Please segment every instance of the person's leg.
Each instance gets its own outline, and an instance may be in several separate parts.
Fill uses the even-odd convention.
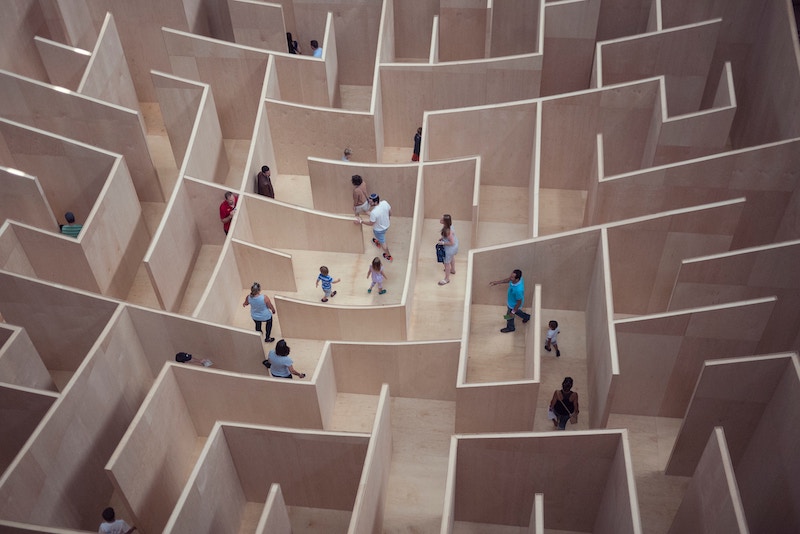
[[[525,313],[521,308],[517,310],[516,315],[523,319],[522,323],[527,323],[530,319],[530,314]]]
[[[514,315],[511,313],[512,309],[507,307],[507,311],[506,315],[511,317],[507,320],[507,324],[505,328],[501,329],[501,332],[506,333],[515,331]]]
[[[329,297],[330,297],[330,290],[323,290],[324,294],[323,298],[320,300],[323,302],[327,302]]]
[[[569,414],[564,415],[558,414],[557,413],[558,419],[558,429],[561,430],[565,430],[567,422],[568,422],[570,418]]]
[[[273,319],[271,318],[266,321],[265,322],[265,331],[266,329],[265,336],[265,341],[268,342],[273,342],[275,338],[271,337],[271,332],[273,323]]]
[[[255,326],[255,330],[261,334],[262,332],[262,327],[261,329],[262,321],[260,321],[254,320]]]
[[[560,357],[560,351],[558,348],[558,344],[556,343],[552,343],[551,346],[556,349],[556,357]]]
[[[449,279],[451,265],[447,260],[447,258],[445,258],[444,267],[444,279],[439,282],[439,285],[444,285],[450,282],[450,277]]]

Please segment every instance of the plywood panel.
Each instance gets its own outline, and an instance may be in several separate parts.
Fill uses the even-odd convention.
[[[369,341],[401,341],[407,338],[406,308],[405,304],[382,306],[340,306],[302,301],[276,295],[275,300],[280,311],[282,334],[287,337],[328,340]]]
[[[3,429],[3,439],[0,443],[0,470],[5,471],[27,440],[31,436],[43,417],[58,397],[56,394],[36,391],[26,388],[2,384],[0,388],[0,423]]]
[[[479,169],[477,159],[470,159],[445,163],[429,164],[423,166],[425,207],[424,218],[429,219],[440,219],[443,213],[449,213],[454,220],[463,220],[477,223],[473,214],[473,205],[477,204],[475,197],[476,183],[479,179]]]
[[[121,438],[152,383],[152,376],[142,355],[130,322],[124,313],[118,312],[111,322],[112,326],[83,364],[48,414],[38,431],[9,470],[0,489],[0,511],[5,518],[48,525],[89,530],[97,526],[97,509],[102,510],[111,499],[113,491],[103,467]],[[69,499],[62,498],[69,493]]]
[[[15,231],[16,226],[9,224],[6,227],[4,232],[0,232],[0,264],[3,270],[32,278],[36,277],[35,271],[30,263],[18,238]]]
[[[172,149],[175,161],[178,166],[182,165],[201,106],[203,94],[209,90],[208,85],[194,82],[159,72],[152,72],[151,76],[158,100],[161,114]]]
[[[29,175],[21,176],[0,168],[0,179],[3,183],[4,193],[0,202],[0,210],[3,214],[4,219],[14,220],[24,224],[53,231],[58,227],[38,178]]]
[[[540,30],[540,13],[541,3],[522,0],[499,0],[492,2],[490,19],[491,31],[489,50],[489,57],[497,57],[537,52],[541,52],[538,48]]]
[[[353,515],[348,532],[355,534],[374,532],[382,528],[385,503],[387,496],[387,490],[393,446],[390,408],[389,385],[384,385],[381,389],[380,398],[361,477],[353,509]]]
[[[622,437],[616,432],[603,433],[544,433],[535,435],[458,438],[455,507],[455,520],[518,526],[526,526],[529,520],[535,492],[545,495],[545,529],[591,532],[604,494],[595,489],[606,485],[612,468],[619,469],[614,460]],[[582,484],[561,484],[563,469],[570,469],[581,473]]]
[[[75,48],[38,36],[34,36],[34,42],[47,74],[47,79],[50,83],[73,91],[77,89],[90,59],[91,53],[85,50]]]
[[[163,31],[163,39],[172,68],[172,72],[179,76],[208,84],[213,92],[223,137],[227,139],[247,139],[251,137],[268,57],[268,53],[254,49],[214,40],[165,27]],[[238,80],[236,84],[229,83],[232,80]]]
[[[774,392],[770,401],[765,407],[761,419],[749,429],[754,430],[746,451],[737,461],[729,439],[729,445],[745,513],[751,532],[786,530],[791,531],[800,529],[800,514],[792,499],[784,499],[780,495],[797,495],[800,476],[800,466],[795,453],[800,434],[798,425],[786,423],[798,420],[800,403],[800,364],[794,354],[781,378],[769,388]],[[769,451],[770,461],[765,461],[765,451]],[[729,428],[725,424],[726,436]]]
[[[386,104],[383,108],[384,126],[383,132],[386,144],[390,146],[411,146],[416,128],[422,125],[423,112],[508,102],[539,97],[539,84],[542,67],[542,56],[527,55],[522,57],[428,65],[409,65],[405,64],[385,65],[380,66],[381,100]]]
[[[275,156],[275,165],[282,174],[293,174],[308,175],[307,157],[340,159],[343,147],[351,147],[361,161],[374,162],[378,161],[374,116],[370,114],[337,110],[314,109],[304,106],[266,99],[266,119],[268,123]]]
[[[620,373],[611,411],[615,412],[668,417],[681,417],[689,404],[695,383],[706,360],[752,355],[774,306],[774,298],[738,303],[619,321],[615,325],[620,365]]]
[[[178,532],[209,533],[238,530],[241,526],[246,499],[239,480],[238,474],[221,426],[217,424],[209,437],[198,461],[198,465],[191,475],[171,517],[164,530],[166,532]]]
[[[494,384],[459,384],[456,394],[456,409],[455,430],[459,433],[511,432],[523,432],[532,430],[536,411],[539,386],[535,381],[525,382]],[[503,417],[497,417],[497,413],[503,413]]]
[[[184,169],[187,175],[201,180],[225,184],[230,168],[230,164],[223,141],[221,127],[212,91],[209,87],[204,93],[199,104],[199,113],[194,125]]]
[[[0,334],[2,341],[0,345],[0,382],[30,388],[51,391],[57,390],[53,380],[43,363],[24,328],[2,324],[0,328]]]
[[[587,180],[596,164],[594,157],[597,134],[602,133],[605,147],[604,166],[607,174],[634,170],[640,167],[654,107],[658,102],[658,83],[654,81],[644,81],[572,95],[551,98],[542,102],[542,131],[540,188],[588,190]]]
[[[507,278],[514,269],[521,269],[526,285],[525,302],[530,303],[534,283],[542,285],[542,307],[546,309],[562,309],[585,310],[592,271],[599,242],[599,230],[549,238],[542,238],[513,245],[487,248],[473,253],[473,279],[472,284],[473,304],[492,304],[504,306],[506,301],[507,285],[492,287],[488,285],[490,281]],[[561,283],[562,278],[570,280],[570,284]]]
[[[139,199],[143,201],[163,201],[163,193],[150,157],[141,123],[136,112],[76,94],[57,91],[50,86],[3,71],[0,75],[0,91],[7,96],[0,105],[0,115],[6,118],[103,148],[124,155],[133,177]]]
[[[270,487],[263,513],[256,530],[256,534],[267,534],[273,532],[283,534],[291,534],[291,525],[288,513],[282,493],[279,484],[273,483]]]
[[[120,298],[127,295],[135,277],[139,264],[145,253],[150,237],[128,168],[122,159],[118,159],[110,171],[108,179],[88,224],[81,232],[80,241],[92,272],[102,293]]]
[[[433,343],[372,344],[364,343],[331,343],[331,356],[336,377],[336,387],[339,392],[377,395],[383,383],[388,384],[393,396],[454,401],[456,397],[456,374],[460,349],[460,342],[437,342]],[[425,373],[420,373],[420,369],[425,369]]]
[[[800,284],[791,266],[800,260],[800,242],[792,241],[775,245],[748,249],[683,263],[677,277],[669,307],[676,309],[713,304],[769,295],[778,296],[772,315],[765,328],[764,334],[755,352],[761,353],[798,349],[796,333],[800,327],[800,316],[798,310],[800,295],[798,291]]]
[[[685,495],[670,527],[670,533],[678,533],[699,528],[704,532],[715,533],[738,533],[745,534],[749,532],[726,443],[725,433],[722,427],[716,427],[710,436]]]
[[[441,61],[454,61],[483,58],[485,54],[487,30],[487,10],[485,4],[479,0],[469,0],[458,2],[445,0],[440,2],[439,13],[439,57]]]
[[[246,205],[245,215],[249,220],[250,227],[256,229],[270,228],[270,233],[255,231],[253,237],[254,244],[262,247],[297,250],[312,250],[332,252],[344,252],[360,254],[364,252],[363,228],[355,223],[352,216],[334,216],[320,211],[297,208],[282,202],[246,195],[240,201]],[[392,198],[386,198],[391,203]]]
[[[549,3],[544,9],[545,18],[542,30],[544,34],[544,49],[541,94],[545,96],[587,89],[589,88],[597,38],[598,22],[602,12],[607,9],[608,1],[591,0],[591,1]]]
[[[287,52],[287,43],[285,35],[287,30],[284,25],[283,7],[279,4],[271,4],[250,1],[236,0],[227,0],[235,43],[280,52]]]
[[[176,311],[180,305],[193,267],[202,243],[201,236],[196,223],[185,181],[182,181],[171,202],[164,221],[154,237],[144,261],[149,276],[161,306],[168,311]],[[211,211],[207,217],[216,219],[221,234],[218,212]],[[224,197],[219,195],[220,203]]]
[[[8,196],[2,199],[3,211],[11,218],[20,209],[30,212],[21,221],[44,229],[57,231],[57,227],[50,223],[45,225],[33,224],[35,220],[52,220],[53,216],[61,223],[65,223],[64,215],[68,210],[74,213],[78,222],[85,223],[108,179],[109,175],[119,156],[40,130],[7,121],[0,121],[0,135],[9,154],[2,164],[21,170],[38,179],[41,191],[30,191],[31,195],[44,196],[44,204],[38,204],[36,198],[18,198],[13,182],[21,180],[19,176],[9,176]]]
[[[153,374],[158,373],[165,362],[174,362],[174,355],[178,352],[187,352],[199,359],[211,359],[214,363],[213,368],[240,373],[260,374],[265,372],[261,363],[264,358],[263,347],[263,340],[251,330],[241,330],[190,318],[156,311],[145,308],[129,307],[128,312],[132,319]],[[233,300],[237,309],[241,311],[241,301],[237,295]]]
[[[144,127],[144,123],[139,106],[139,102],[127,63],[113,15],[108,12],[103,23],[89,63],[77,89],[79,93],[137,111]]]
[[[389,202],[392,207],[392,216],[411,217],[413,213],[419,164],[399,165],[350,164],[309,158],[308,162],[311,191],[315,209],[332,213],[352,213],[352,187],[351,176],[358,174],[366,184],[368,193],[376,193]]]
[[[435,112],[428,115],[428,126],[423,135],[427,153],[424,160],[438,160],[477,155],[481,155],[481,184],[523,187],[529,187],[534,162],[532,152],[538,106],[534,103],[500,105],[456,112]],[[409,135],[410,142],[413,130]]]
[[[287,505],[344,510],[352,510],[360,480],[368,445],[368,436],[355,434],[297,431],[226,425],[223,430],[247,501],[258,502],[265,500],[267,490],[272,482],[280,483]],[[265,463],[261,457],[264,451],[280,451],[281,461]]]
[[[244,243],[237,240],[232,240],[232,247],[241,282],[238,287],[246,287],[254,281],[269,280],[264,284],[276,291],[286,291],[293,292],[297,291],[291,255],[286,254],[273,250],[265,249]]]
[[[332,107],[331,90],[336,91],[335,79],[329,79],[327,71],[327,59],[323,62],[311,57],[310,50],[306,56],[289,55],[285,56],[274,55],[273,59],[277,77],[280,94],[283,101],[312,106],[327,107]],[[284,38],[283,47],[287,46]]]
[[[75,371],[94,343],[118,306],[117,302],[14,276],[7,273],[0,273],[0,313],[7,323],[25,328],[46,367],[51,370]],[[41,314],[40,302],[48,302],[48,314]]]
[[[119,442],[113,456],[109,459],[106,469],[116,489],[123,493],[127,508],[135,515],[137,525],[144,531],[161,531],[170,516],[192,467],[198,435],[189,416],[190,407],[185,401],[176,382],[172,366],[165,366],[153,386],[146,401],[142,405],[126,434]]]

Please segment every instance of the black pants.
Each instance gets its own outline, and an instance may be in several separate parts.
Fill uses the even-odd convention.
[[[261,328],[262,322],[265,323],[266,327],[265,337],[265,341],[269,339],[271,333],[273,320],[271,318],[265,321],[260,321],[254,320],[255,326],[255,330],[261,333],[263,328]]]

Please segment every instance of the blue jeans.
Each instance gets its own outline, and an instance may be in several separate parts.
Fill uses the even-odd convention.
[[[520,309],[518,309],[515,315],[521,317],[525,322],[529,321],[531,316]],[[511,330],[515,330],[515,319],[513,315],[507,322],[507,328]],[[507,308],[507,315],[512,314],[512,308]]]

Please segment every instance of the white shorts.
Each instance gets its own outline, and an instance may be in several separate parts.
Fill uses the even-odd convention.
[[[365,201],[363,204],[358,206],[354,206],[354,210],[356,214],[361,213],[368,213],[369,211],[369,201]]]

